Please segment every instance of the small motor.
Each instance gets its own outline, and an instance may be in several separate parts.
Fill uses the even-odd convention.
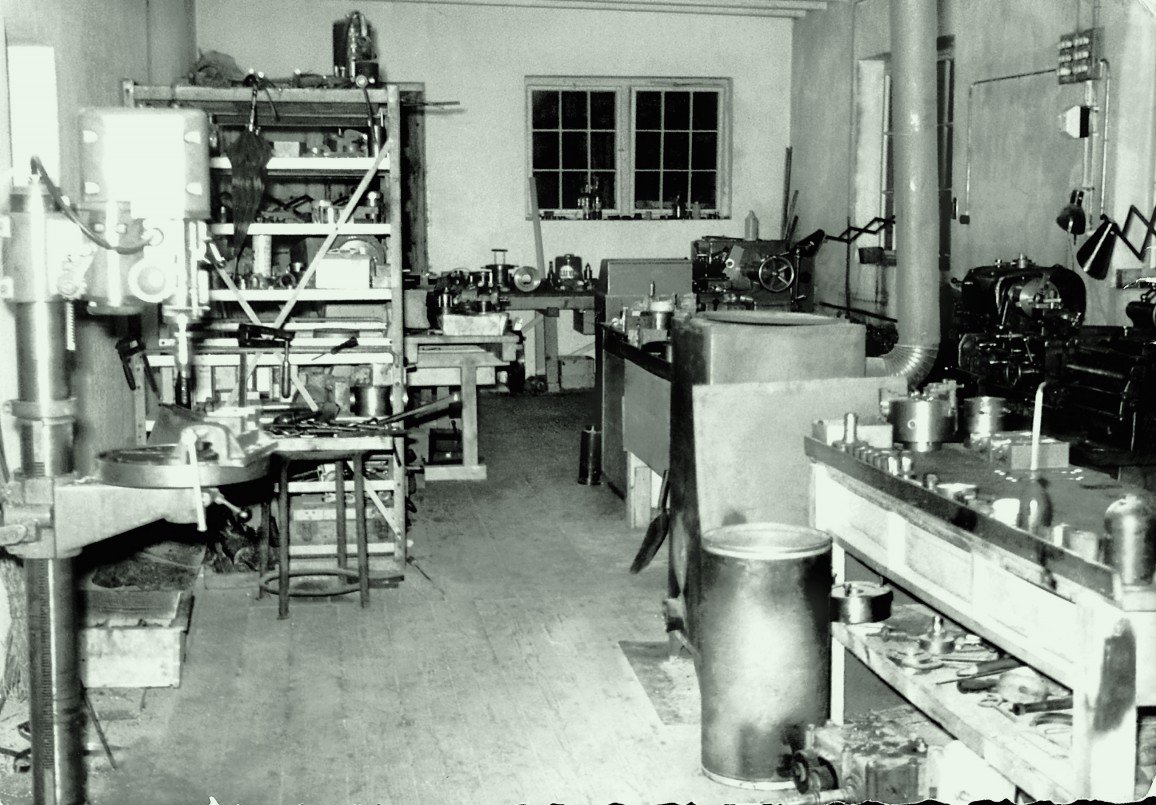
[[[358,80],[359,76],[366,85],[378,84],[379,74],[373,28],[362,13],[353,11],[343,19],[333,23],[333,58],[335,75],[362,86]]]

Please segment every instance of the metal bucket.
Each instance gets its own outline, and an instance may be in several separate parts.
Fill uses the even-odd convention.
[[[831,538],[825,533],[804,527],[769,522],[719,527],[702,535],[702,571],[697,668],[702,706],[702,767],[707,776],[724,783],[747,788],[775,788],[792,786],[789,774],[779,775],[784,756],[801,747],[806,725],[827,720],[830,704],[830,642]]]

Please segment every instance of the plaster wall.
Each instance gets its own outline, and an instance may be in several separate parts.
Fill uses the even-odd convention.
[[[506,247],[510,263],[534,263],[533,227],[527,217],[524,77],[530,75],[653,76],[721,77],[733,79],[732,219],[716,221],[543,221],[545,259],[568,253],[578,254],[596,270],[605,257],[687,257],[693,239],[708,234],[741,235],[747,210],[756,211],[765,237],[776,235],[781,215],[784,160],[790,122],[791,21],[783,19],[741,19],[693,15],[399,3],[365,1],[358,7],[376,28],[380,64],[389,80],[423,82],[430,101],[460,101],[460,107],[427,113],[428,213],[430,267],[437,272],[491,263],[491,247]],[[288,75],[295,69],[326,72],[331,69],[331,25],[350,11],[348,3],[336,0],[301,3],[285,0],[197,0],[197,46],[230,53],[244,69],[260,69],[272,77]],[[578,351],[591,342],[560,326],[562,352]]]
[[[953,189],[960,216],[951,222],[951,277],[962,277],[970,268],[1025,254],[1039,264],[1075,266],[1073,242],[1054,222],[1072,190],[1089,183],[1085,206],[1093,229],[1103,196],[1106,211],[1121,222],[1131,203],[1148,213],[1152,210],[1156,19],[1136,0],[1059,0],[1047,3],[1011,0],[995,4],[981,0],[940,0],[940,35],[954,36],[955,104]],[[855,76],[863,76],[861,61],[885,55],[890,49],[888,0],[867,0],[854,4],[833,4],[824,12],[812,13],[796,24],[793,57],[792,138],[803,228],[843,229],[849,216],[859,224],[872,206],[869,189],[855,174],[857,142],[871,106]],[[1056,43],[1062,34],[1095,25],[1102,30],[1102,54],[1110,63],[1112,97],[1108,118],[1099,113],[1093,122],[1099,132],[1108,126],[1106,195],[1101,191],[1102,138],[1097,139],[1085,172],[1084,142],[1060,133],[1058,114],[1086,100],[1084,85],[1060,85],[1051,74],[991,82],[987,79],[1056,68]],[[1113,290],[1112,276],[1102,283],[1087,278],[1089,323],[1124,323],[1123,306],[1136,293]],[[844,250],[830,243],[818,256],[817,295],[822,301],[843,304]],[[856,306],[870,307],[877,269],[860,267],[853,252],[850,269]],[[1089,101],[1103,111],[1106,85],[1095,81]],[[1114,267],[1137,266],[1139,262],[1120,246],[1116,252]],[[895,312],[890,297],[882,312]],[[966,136],[970,119],[970,160]],[[970,162],[970,193],[966,187]]]

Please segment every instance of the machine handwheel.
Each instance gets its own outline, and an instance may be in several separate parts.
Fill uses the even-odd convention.
[[[763,260],[759,267],[757,275],[760,285],[769,292],[776,293],[782,293],[791,288],[795,281],[796,275],[794,264],[787,258],[781,255],[774,255]]]

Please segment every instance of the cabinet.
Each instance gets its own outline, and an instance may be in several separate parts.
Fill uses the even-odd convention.
[[[195,400],[260,406],[269,419],[288,408],[316,408],[327,402],[341,406],[341,418],[357,422],[347,409],[353,385],[388,386],[392,411],[403,410],[406,400],[403,342],[403,256],[415,253],[403,244],[403,182],[397,174],[402,162],[401,87],[393,85],[364,89],[249,88],[151,87],[124,82],[124,102],[131,106],[179,106],[203,109],[209,116],[213,135],[210,160],[214,216],[209,229],[218,250],[227,259],[215,266],[210,294],[211,314],[197,326],[193,350]],[[379,576],[400,577],[406,561],[405,514],[406,479],[404,438],[361,436],[379,440],[363,481],[377,535],[371,544],[371,566]],[[359,508],[334,502],[328,477],[343,468],[319,461],[315,479],[291,480],[294,566],[315,561],[337,547],[324,525]],[[265,167],[264,193],[256,217],[240,240],[232,216],[249,190],[233,182],[242,168],[229,159],[254,116],[261,136],[273,151]],[[145,363],[157,376],[160,402],[170,401],[174,363],[170,342],[158,338],[146,343]]]

